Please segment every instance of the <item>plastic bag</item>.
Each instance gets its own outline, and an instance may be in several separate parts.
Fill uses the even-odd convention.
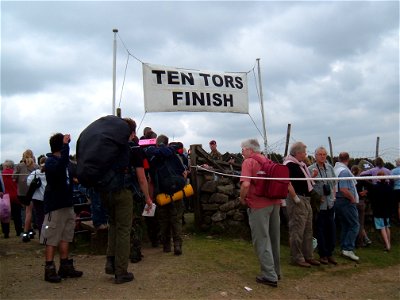
[[[9,194],[3,194],[3,197],[0,198],[0,218],[1,222],[5,223],[9,223],[11,218],[10,195],[9,197]]]

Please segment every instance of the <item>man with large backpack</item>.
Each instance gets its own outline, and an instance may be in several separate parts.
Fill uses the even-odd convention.
[[[114,282],[118,284],[128,282],[134,279],[133,273],[128,272],[129,257],[130,251],[130,234],[131,230],[133,213],[132,188],[132,180],[130,172],[130,155],[131,153],[128,141],[135,136],[136,128],[136,124],[133,120],[128,118],[122,119],[115,116],[105,116],[91,123],[86,129],[82,131],[77,143],[77,174],[79,182],[84,186],[88,188],[93,187],[100,195],[103,204],[106,206],[109,218],[109,222],[107,254],[105,269],[106,274],[111,274],[115,276]]]
[[[256,282],[274,287],[277,287],[277,283],[280,276],[280,218],[279,214],[281,199],[270,199],[265,196],[257,195],[256,190],[256,182],[263,179],[252,179],[249,177],[256,177],[262,166],[258,161],[266,162],[268,159],[260,153],[260,145],[256,139],[249,139],[241,142],[242,154],[244,157],[242,168],[240,181],[241,185],[240,192],[240,202],[248,207],[249,224],[251,229],[252,240],[260,265],[261,272],[259,276],[256,276]]]
[[[171,196],[176,192],[184,188],[186,181],[186,172],[184,167],[178,156],[175,148],[168,146],[168,137],[164,135],[158,135],[156,142],[156,147],[152,146],[145,148],[145,152],[150,164],[150,173],[151,179],[154,185],[154,197],[161,192]],[[161,239],[163,243],[163,252],[171,252],[171,231],[174,245],[174,255],[182,255],[182,217],[184,209],[183,200],[178,201],[171,201],[167,204],[163,205],[158,205],[157,210],[157,214],[160,223]]]

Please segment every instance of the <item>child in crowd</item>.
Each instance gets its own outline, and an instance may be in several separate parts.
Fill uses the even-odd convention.
[[[391,212],[391,186],[387,183],[385,179],[382,179],[377,181],[377,182],[373,187],[371,195],[371,201],[374,218],[375,228],[380,230],[381,236],[384,242],[385,246],[385,251],[390,251],[391,246],[390,229],[390,221],[389,223]],[[379,171],[377,175],[381,176],[385,175],[384,171]]]

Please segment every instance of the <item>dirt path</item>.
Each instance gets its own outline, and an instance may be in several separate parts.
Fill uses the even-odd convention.
[[[186,250],[185,254],[179,257],[163,253],[161,248],[156,249],[145,247],[143,251],[145,256],[144,260],[137,264],[130,264],[129,269],[134,272],[136,278],[133,282],[120,285],[112,284],[113,277],[104,274],[104,256],[82,255],[75,255],[76,266],[84,272],[84,277],[77,279],[68,279],[59,284],[51,284],[43,281],[43,246],[39,245],[37,239],[27,243],[23,243],[18,239],[14,237],[7,240],[0,239],[0,256],[1,278],[0,283],[1,299],[151,299],[308,299],[400,299],[399,270],[399,265],[381,269],[371,269],[349,274],[346,270],[358,265],[327,267],[302,278],[298,279],[283,277],[277,289],[255,283],[254,276],[237,272],[229,272],[229,266],[224,266],[211,270],[202,267],[202,258],[196,256],[195,251]],[[246,291],[245,287],[250,287],[252,291]]]

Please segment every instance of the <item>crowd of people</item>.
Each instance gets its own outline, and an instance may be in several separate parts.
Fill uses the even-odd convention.
[[[156,134],[150,127],[146,127],[140,139],[136,136],[136,124],[134,120],[125,117],[126,124],[129,128],[128,155],[116,174],[122,184],[116,189],[105,191],[82,187],[76,176],[76,163],[71,159],[69,144],[72,137],[68,134],[57,133],[49,138],[50,153],[39,157],[37,165],[33,152],[29,149],[23,152],[21,161],[17,164],[7,159],[2,166],[2,181],[0,195],[9,194],[12,218],[16,235],[21,237],[22,243],[34,239],[37,230],[40,242],[45,246],[45,264],[44,277],[47,282],[58,283],[64,278],[82,276],[83,272],[75,269],[74,262],[69,256],[69,245],[74,237],[76,215],[74,211],[73,189],[78,189],[91,199],[91,216],[95,230],[108,230],[108,240],[104,273],[114,275],[114,283],[124,283],[134,280],[133,272],[128,272],[129,261],[136,263],[142,259],[141,244],[146,230],[152,246],[157,248],[161,242],[163,251],[178,256],[183,254],[182,225],[184,221],[184,212],[188,207],[188,199],[184,199],[157,206],[155,217],[142,217],[143,211],[150,211],[160,190],[158,170],[167,162],[177,176],[188,182],[190,169],[187,153],[182,143],[169,143],[168,136]],[[360,259],[355,252],[356,247],[366,247],[372,243],[366,232],[364,223],[367,206],[372,208],[375,228],[380,231],[385,251],[391,250],[390,225],[394,204],[397,211],[396,219],[400,221],[400,180],[375,179],[369,180],[350,179],[355,176],[400,175],[400,159],[396,159],[396,167],[391,171],[385,168],[382,158],[375,159],[375,167],[365,164],[349,167],[350,158],[347,152],[340,153],[334,167],[327,160],[327,150],[319,146],[314,153],[314,163],[308,163],[307,146],[300,141],[291,145],[290,152],[283,162],[289,170],[290,183],[288,189],[288,196],[285,200],[288,219],[290,254],[291,264],[306,268],[338,263],[335,257],[336,229],[340,227],[340,254],[356,262]],[[256,139],[248,139],[241,143],[243,159],[240,182],[240,202],[246,207],[253,245],[260,264],[260,274],[255,278],[258,283],[276,287],[281,277],[280,256],[280,213],[283,207],[283,199],[269,199],[255,193],[255,178],[261,167],[258,161],[266,160]],[[210,140],[210,158],[216,160],[222,159],[215,140]],[[10,222],[1,222],[4,238],[10,238]],[[39,177],[41,184],[32,194],[28,194],[29,185]],[[317,251],[319,258],[314,258],[313,237],[317,240]],[[154,139],[155,143],[140,147],[140,141]],[[54,259],[58,249],[60,259],[58,271]]]
[[[291,145],[289,154],[282,163],[288,167],[290,180],[287,197],[284,201],[288,219],[290,258],[293,265],[306,268],[328,264],[337,265],[338,261],[334,256],[336,244],[336,229],[340,227],[340,253],[344,257],[357,262],[360,258],[355,253],[356,247],[366,247],[372,243],[368,236],[364,227],[366,204],[367,198],[372,207],[374,227],[380,231],[384,246],[383,250],[389,252],[391,248],[390,227],[390,219],[400,221],[399,204],[399,179],[389,180],[385,178],[379,179],[380,175],[398,175],[400,170],[400,159],[396,159],[396,168],[390,171],[384,167],[383,160],[379,157],[375,160],[376,166],[360,173],[358,167],[353,169],[354,173],[349,169],[350,155],[346,152],[339,153],[338,161],[333,166],[327,162],[327,150],[323,147],[318,147],[314,153],[314,163],[309,163],[307,155],[307,146],[301,142],[297,142]],[[256,282],[274,287],[278,287],[278,281],[281,277],[280,258],[280,230],[279,209],[282,203],[274,199],[259,196],[256,192],[256,178],[262,167],[258,162],[262,156],[265,161],[265,156],[261,154],[259,142],[255,139],[248,139],[241,143],[243,159],[240,195],[240,202],[247,207],[253,245],[260,264],[260,273],[256,278]],[[364,176],[379,176],[372,180],[357,180],[353,179],[356,175]],[[314,251],[313,236],[317,241],[318,260],[313,257]]]

